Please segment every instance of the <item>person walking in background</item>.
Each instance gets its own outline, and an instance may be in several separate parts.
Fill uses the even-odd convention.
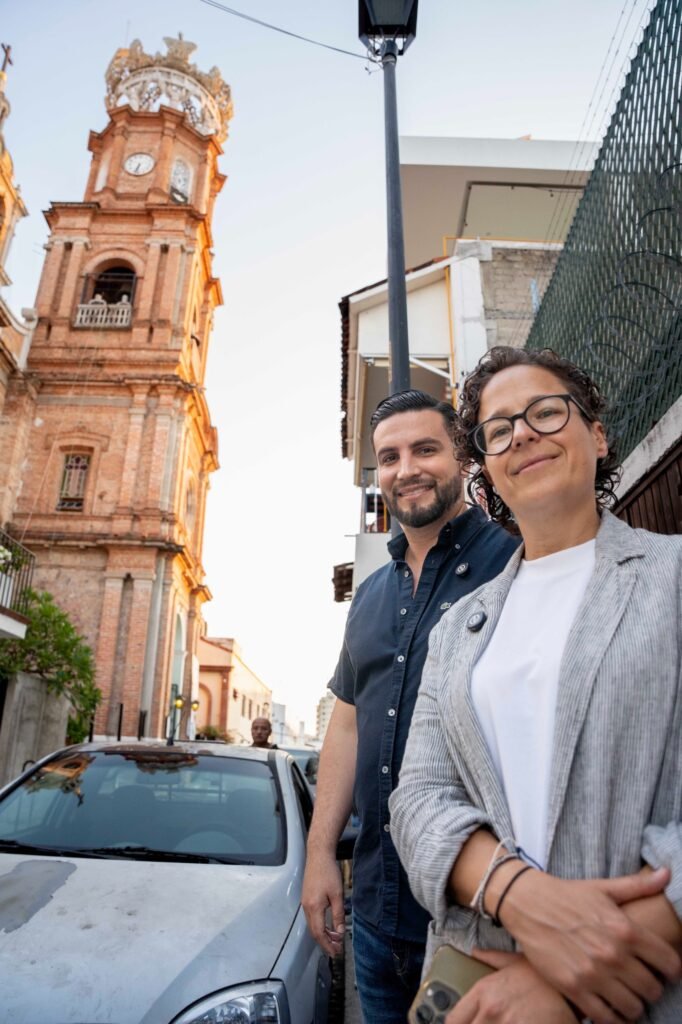
[[[682,539],[632,529],[606,510],[617,476],[617,460],[602,423],[605,403],[596,385],[582,370],[553,353],[498,347],[488,352],[464,384],[455,439],[457,456],[472,473],[470,495],[484,501],[494,521],[519,528],[524,542],[502,573],[449,611],[434,630],[398,786],[390,801],[392,835],[416,896],[432,917],[429,952],[445,941],[499,969],[475,985],[447,1016],[447,1024],[549,1024],[588,1017],[595,1024],[615,1024],[621,1020],[669,1024],[682,1022],[679,952],[682,946],[682,744],[681,627]]]
[[[252,743],[252,747],[263,748],[277,749],[276,745],[269,742],[272,731],[272,724],[268,718],[260,717],[253,720],[251,725]]]
[[[312,934],[330,956],[340,951],[344,925],[342,880],[336,858],[336,845],[355,801],[360,823],[353,864],[353,941],[357,984],[364,1016],[368,1024],[403,1024],[420,979],[429,915],[414,901],[389,833],[388,799],[398,775],[431,630],[449,606],[500,571],[519,542],[486,518],[480,508],[466,508],[462,493],[462,476],[453,449],[454,410],[452,406],[414,389],[382,401],[370,419],[380,487],[387,508],[405,531],[388,543],[391,560],[359,585],[350,609],[341,654],[330,687],[337,699],[321,753],[315,807],[309,838],[302,902]],[[325,913],[330,912],[331,925],[325,928]]]

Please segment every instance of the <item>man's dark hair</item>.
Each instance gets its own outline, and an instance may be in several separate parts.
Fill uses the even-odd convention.
[[[370,419],[370,434],[373,443],[375,430],[380,423],[397,414],[414,411],[433,410],[441,414],[443,418],[446,431],[450,438],[454,438],[455,424],[455,411],[452,405],[436,398],[420,390],[412,389],[394,394],[382,400],[377,406]]]
[[[495,374],[509,367],[520,365],[540,367],[549,371],[559,378],[579,404],[582,417],[590,422],[601,421],[608,405],[597,385],[585,371],[550,349],[534,350],[519,349],[507,346],[497,346],[487,352],[462,385],[457,413],[454,440],[456,455],[465,470],[473,471],[466,488],[472,501],[484,504],[493,520],[515,531],[513,514],[484,475],[481,466],[483,457],[473,443],[472,431],[478,425],[482,391]],[[615,498],[614,491],[620,477],[619,464],[615,446],[607,435],[608,454],[598,460],[595,481],[597,507],[604,508],[611,504]]]

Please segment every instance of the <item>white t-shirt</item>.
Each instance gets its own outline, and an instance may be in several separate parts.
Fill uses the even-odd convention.
[[[491,639],[472,671],[472,699],[480,725],[508,802],[516,841],[526,854],[541,866],[545,867],[547,820],[555,713],[560,665],[567,638],[594,567],[596,543],[592,541],[531,561],[522,560]]]

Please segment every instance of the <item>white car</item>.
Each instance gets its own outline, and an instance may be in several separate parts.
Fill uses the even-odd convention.
[[[45,758],[0,792],[0,984],[3,1024],[326,1024],[330,986],[329,962],[308,933],[300,903],[306,835],[312,811],[309,791],[294,760],[284,752],[234,746],[142,741],[138,743],[96,743],[71,747]]]

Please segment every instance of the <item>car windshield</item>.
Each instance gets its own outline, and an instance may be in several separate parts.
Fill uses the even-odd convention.
[[[145,857],[162,860],[203,860],[272,865],[284,863],[285,849],[281,802],[270,765],[245,758],[204,755],[173,748],[117,748],[108,750],[83,750],[66,752],[37,769],[0,802],[0,852],[14,850],[92,855]]]

